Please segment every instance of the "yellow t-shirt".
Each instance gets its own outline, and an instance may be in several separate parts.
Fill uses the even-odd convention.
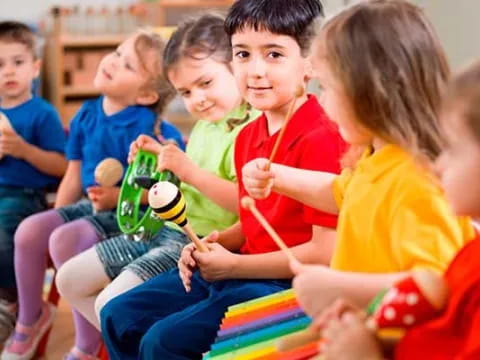
[[[462,246],[474,237],[474,231],[469,218],[460,218],[455,216],[447,202],[440,187],[429,173],[417,165],[411,156],[397,146],[388,145],[373,153],[366,151],[354,170],[345,170],[334,180],[334,195],[340,210],[337,231],[337,244],[332,260],[331,267],[338,270],[347,271],[376,273],[399,272],[421,267],[443,272],[454,256]]]

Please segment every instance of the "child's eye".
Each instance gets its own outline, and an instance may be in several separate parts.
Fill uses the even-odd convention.
[[[130,71],[134,71],[134,69],[131,65],[130,63],[126,62],[125,64],[125,68]]]
[[[183,98],[188,98],[190,94],[190,91],[182,91],[181,93],[180,91],[180,96],[185,97]]]
[[[209,80],[205,81],[201,83],[201,87],[205,88],[209,86],[212,82],[214,80]]]
[[[18,66],[22,65],[24,62],[23,60],[15,60],[15,65]]]
[[[241,59],[247,58],[249,55],[250,54],[246,51],[239,51],[235,53],[235,57],[237,57]]]
[[[275,59],[279,58],[283,56],[281,53],[274,51],[273,51],[269,53],[268,56],[269,57]]]

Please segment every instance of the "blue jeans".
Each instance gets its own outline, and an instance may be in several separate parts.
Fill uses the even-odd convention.
[[[178,269],[174,269],[150,280],[124,294],[113,299],[102,308],[101,315],[102,334],[111,360],[145,359],[158,360],[184,360],[201,359],[203,353],[209,350],[214,340],[224,314],[229,306],[287,289],[291,286],[291,282],[286,280],[227,280],[210,283],[202,279],[197,271],[192,278],[192,290],[186,294],[178,273]]]
[[[15,288],[16,284],[14,266],[14,235],[17,228],[21,221],[32,214],[45,210],[47,207],[44,190],[16,187],[5,186],[1,185],[0,188],[0,288]]]

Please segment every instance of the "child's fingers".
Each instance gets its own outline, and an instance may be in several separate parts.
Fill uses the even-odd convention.
[[[219,237],[219,233],[218,231],[214,231],[208,235],[201,240],[208,243],[213,243],[218,241]]]
[[[297,275],[304,271],[305,267],[300,262],[295,259],[294,259],[289,262],[289,264],[290,268],[294,275]]]

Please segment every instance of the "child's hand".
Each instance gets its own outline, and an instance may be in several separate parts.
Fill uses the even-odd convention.
[[[151,152],[151,153],[158,154],[161,152],[162,146],[160,143],[151,137],[146,135],[139,135],[136,140],[131,143],[128,156],[128,164],[133,162],[138,151],[140,149]]]
[[[190,243],[183,248],[181,255],[178,261],[179,275],[180,277],[186,292],[190,292],[191,288],[191,279],[193,272],[197,266],[196,262],[192,255],[196,248],[194,244]]]
[[[87,194],[95,210],[98,211],[110,210],[116,207],[118,200],[120,189],[119,187],[111,187],[93,186],[88,188],[87,189]]]
[[[340,319],[344,313],[348,312],[352,312],[356,313],[364,319],[366,318],[366,314],[360,309],[356,306],[348,302],[347,300],[340,298],[335,301],[334,303],[321,313],[321,315],[315,318],[311,326],[316,329],[320,330],[327,326],[330,321]]]
[[[340,295],[334,279],[332,280],[332,272],[328,267],[320,265],[306,265],[291,261],[290,266],[295,276],[292,284],[297,296],[297,298],[301,306],[308,315],[313,318],[319,317]]]
[[[16,158],[21,159],[25,158],[30,145],[20,136],[12,129],[5,129],[1,131],[0,140],[0,153],[4,155],[9,155]]]
[[[330,321],[323,331],[323,335],[325,340],[321,348],[321,352],[325,355],[325,359],[330,360],[379,360],[383,358],[380,346],[375,336],[365,325],[365,323],[361,317],[352,312],[345,312],[340,319],[334,319]]]
[[[173,144],[169,144],[162,146],[162,149],[158,156],[157,163],[157,167],[158,171],[169,170],[173,172],[179,179],[180,181],[189,183],[188,176],[193,174],[197,167],[187,155],[177,146]]]
[[[205,280],[211,282],[230,278],[231,270],[236,266],[238,255],[232,253],[216,242],[218,238],[218,232],[215,231],[203,239],[202,241],[206,242],[209,249],[209,251],[204,253],[197,251],[193,252],[193,257],[195,260],[202,276]]]
[[[242,169],[242,178],[244,186],[250,196],[256,199],[266,199],[270,194],[273,186],[274,176],[273,172],[267,170],[270,165],[269,160],[264,158],[257,158],[244,165]]]

